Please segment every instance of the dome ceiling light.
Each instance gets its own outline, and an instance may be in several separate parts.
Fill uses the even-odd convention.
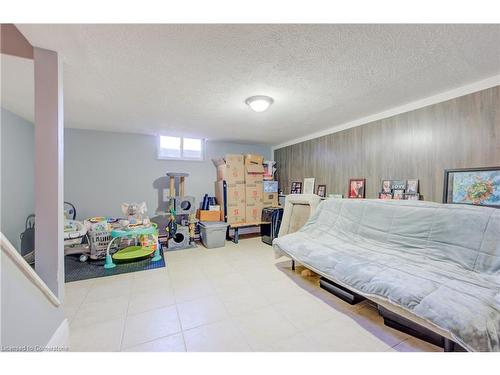
[[[258,112],[263,112],[267,110],[274,101],[271,97],[263,95],[256,95],[258,96],[253,96],[246,99],[245,102],[253,111]]]

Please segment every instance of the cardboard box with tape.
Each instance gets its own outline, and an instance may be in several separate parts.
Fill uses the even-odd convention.
[[[245,182],[247,184],[253,184],[258,183],[263,181],[264,168],[262,162],[263,164],[263,158],[261,155],[251,154],[246,154],[244,160]]]
[[[237,154],[228,154],[224,157],[211,159],[216,168],[217,177],[217,181],[224,180],[231,184],[236,183],[245,183],[245,176],[244,159],[243,155]]]

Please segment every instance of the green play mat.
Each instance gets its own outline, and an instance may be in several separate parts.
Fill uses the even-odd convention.
[[[123,249],[119,251],[112,255],[113,260],[120,262],[135,261],[146,258],[152,254],[155,250],[149,247],[134,246],[130,246]]]

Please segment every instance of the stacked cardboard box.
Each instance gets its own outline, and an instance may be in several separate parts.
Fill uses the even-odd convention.
[[[227,216],[227,222],[231,224],[236,223],[242,223],[246,221],[245,212],[245,176],[244,159],[243,155],[228,154],[224,158],[212,159],[217,171],[217,180],[215,183],[215,188],[216,198],[219,204],[223,207],[224,197],[224,184],[226,184],[227,194],[226,198]],[[221,220],[224,221],[224,214],[222,210],[221,216]]]
[[[244,159],[245,167],[245,187],[246,209],[246,223],[253,223],[261,221],[261,217],[263,205],[263,173],[264,175],[263,158],[261,155],[247,154]]]
[[[217,180],[215,184],[216,197],[219,202],[223,202],[225,197],[227,210],[226,216],[227,222],[231,224],[238,223],[255,223],[261,221],[261,217],[263,205],[263,177],[264,171],[262,155],[248,154],[246,155],[227,155],[223,158],[213,159],[214,164],[217,169]],[[224,184],[226,187],[226,198],[224,195]],[[221,220],[225,219],[222,214]]]
[[[272,193],[268,193],[264,192],[263,195],[263,207],[277,207],[279,206],[278,201],[278,193],[276,192]]]

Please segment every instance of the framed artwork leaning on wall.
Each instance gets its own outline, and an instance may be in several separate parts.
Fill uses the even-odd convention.
[[[303,191],[304,194],[314,194],[314,192],[315,178],[304,178]]]
[[[317,192],[316,194],[321,197],[324,198],[326,197],[326,185],[318,185],[317,188]]]
[[[500,167],[483,167],[480,168],[446,169],[444,175],[443,203],[464,204],[478,205],[491,207],[500,208]]]
[[[391,187],[391,180],[382,180],[381,187],[381,192],[384,193],[390,193],[392,192]]]
[[[301,194],[302,192],[302,182],[298,181],[300,182],[292,182],[291,187],[291,194]]]
[[[365,191],[366,179],[362,178],[357,178],[355,179],[350,179],[349,181],[348,194],[348,198],[365,198]]]

